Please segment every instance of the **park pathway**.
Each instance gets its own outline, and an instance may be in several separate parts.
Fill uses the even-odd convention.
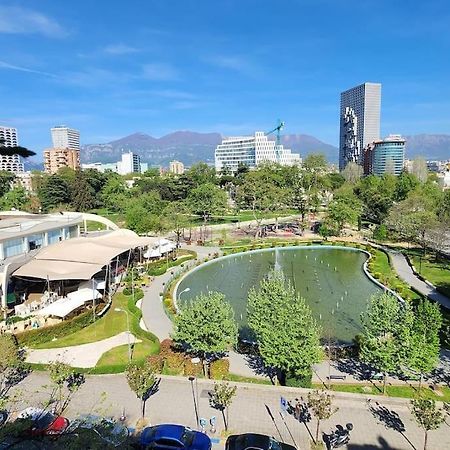
[[[438,291],[432,286],[426,283],[416,276],[404,255],[400,252],[389,249],[384,249],[390,253],[392,264],[399,277],[405,282],[411,286],[423,295],[437,302],[448,309],[450,309],[450,299]]]
[[[104,353],[118,346],[140,342],[133,334],[126,332],[122,332],[112,337],[91,343],[51,349],[29,349],[27,352],[26,362],[31,363],[48,364],[55,361],[59,361],[67,363],[74,367],[83,368],[93,368]]]

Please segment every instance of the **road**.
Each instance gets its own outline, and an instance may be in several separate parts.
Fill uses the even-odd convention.
[[[401,450],[421,449],[423,434],[411,417],[406,400],[377,398],[379,404],[373,399],[368,402],[368,397],[351,394],[336,394],[334,406],[340,408],[331,418],[321,424],[321,430],[328,434],[339,424],[353,423],[354,427],[348,449],[356,450],[395,449]],[[301,449],[309,449],[310,432],[314,435],[315,419],[305,425],[299,422],[289,415],[284,418],[280,415],[280,397],[282,396],[291,401],[302,396],[306,399],[307,391],[302,389],[246,384],[238,384],[237,394],[229,410],[229,427],[232,432],[258,432],[271,435],[288,443],[294,443]],[[65,414],[71,419],[79,413],[98,413],[118,418],[124,409],[127,417],[127,425],[133,427],[140,415],[140,403],[129,388],[124,375],[88,376],[86,382],[75,395]],[[187,378],[175,377],[162,377],[158,392],[148,400],[146,417],[152,424],[163,423],[179,423],[196,428],[191,385]],[[37,372],[32,374],[17,386],[24,400],[17,405],[17,409],[30,405],[36,406],[48,399],[49,381],[46,373]],[[223,427],[223,419],[220,412],[210,407],[208,393],[212,388],[212,382],[208,380],[198,380],[198,384],[193,384],[194,392],[198,396],[199,416],[209,420],[214,415],[217,419],[217,433],[208,433],[213,437],[219,437]],[[437,450],[450,448],[450,427],[446,423],[438,430],[429,433],[429,450]],[[224,443],[222,439],[213,449],[222,449]]]

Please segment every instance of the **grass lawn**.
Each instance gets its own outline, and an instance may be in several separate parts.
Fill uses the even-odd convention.
[[[450,298],[450,261],[442,258],[437,259],[432,255],[428,255],[424,258],[420,258],[421,250],[411,250],[406,252],[410,257],[418,273],[433,284],[441,292],[445,295]]]
[[[378,388],[371,384],[335,384],[331,386],[331,390],[338,392],[345,392],[370,395],[383,396],[381,382]],[[387,397],[414,398],[418,393],[418,388],[407,385],[392,385],[387,387]],[[432,390],[424,385],[421,391],[421,395],[423,395],[427,398],[439,401],[450,401],[450,388],[440,385],[439,394],[437,394]],[[323,388],[322,383],[314,383],[313,388]]]
[[[127,323],[126,314],[122,312],[117,312],[113,309],[118,308],[127,309],[127,297],[120,292],[113,297],[113,301],[111,306],[104,316],[96,320],[96,322],[77,332],[66,336],[59,339],[36,346],[36,348],[57,348],[95,342],[101,340],[114,336],[121,332],[127,331]]]
[[[227,375],[227,380],[237,382],[250,383],[268,385],[272,385],[271,381],[270,380],[266,378],[250,377],[246,377],[230,373],[230,374]]]

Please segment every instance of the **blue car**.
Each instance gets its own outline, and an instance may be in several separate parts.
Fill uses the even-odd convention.
[[[170,424],[162,424],[155,426],[145,428],[142,433],[140,441],[143,449],[148,450],[211,450],[211,446],[212,446],[210,438],[205,434],[180,425]]]

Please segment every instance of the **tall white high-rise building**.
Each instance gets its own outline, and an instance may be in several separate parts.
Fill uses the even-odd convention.
[[[117,172],[121,175],[125,175],[133,173],[141,173],[141,166],[140,159],[139,155],[135,154],[131,152],[127,152],[122,154],[121,161],[117,162]]]
[[[24,166],[19,155],[0,155],[0,171],[8,171],[16,174],[24,172]],[[0,146],[10,147],[14,147],[18,145],[17,130],[16,128],[6,127],[0,126]]]
[[[245,165],[250,168],[254,168],[264,162],[275,162],[284,165],[292,165],[301,163],[300,154],[292,153],[290,149],[285,149],[283,145],[276,145],[276,142],[268,139],[264,132],[255,132],[254,136],[247,136],[231,137],[223,139],[221,144],[216,147],[215,154],[215,166],[217,173],[225,169],[234,172],[238,169],[239,165]]]
[[[57,126],[51,129],[52,140],[53,144],[53,148],[63,149],[80,150],[80,134],[78,130],[72,129],[65,126]]]
[[[339,158],[339,169],[342,171],[349,162],[354,162],[363,166],[363,152],[367,145],[380,139],[380,120],[381,98],[381,83],[369,83],[367,82],[341,93],[340,112],[340,135]]]

